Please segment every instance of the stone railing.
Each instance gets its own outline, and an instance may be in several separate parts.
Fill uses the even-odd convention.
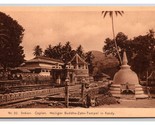
[[[54,94],[64,93],[64,86],[62,89],[62,87],[60,88],[45,89],[32,91],[20,92],[14,93],[4,94],[0,94],[0,105],[7,104],[20,101],[29,99],[39,96],[53,95]]]

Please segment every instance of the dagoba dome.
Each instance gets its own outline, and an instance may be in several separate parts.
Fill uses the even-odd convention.
[[[133,71],[131,70],[129,65],[127,64],[128,62],[126,54],[126,52],[124,52],[123,55],[123,60],[121,68],[114,76],[113,83],[116,84],[127,84],[125,83],[130,84],[139,84],[139,80],[137,74]]]

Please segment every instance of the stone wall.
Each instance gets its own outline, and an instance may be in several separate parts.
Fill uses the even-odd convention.
[[[62,88],[43,89],[43,90],[28,91],[24,92],[11,93],[7,94],[0,94],[0,105],[9,103],[13,102],[11,103],[18,101],[20,101],[33,98],[37,96],[44,96],[48,95],[57,94],[62,92],[62,93],[64,92],[64,88],[60,87]]]

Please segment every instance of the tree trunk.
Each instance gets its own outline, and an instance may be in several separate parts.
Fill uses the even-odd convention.
[[[121,65],[122,64],[122,60],[119,52],[116,40],[114,28],[114,24],[113,15],[111,16],[112,22],[112,27],[113,37],[116,49],[116,53],[117,52],[120,64]]]

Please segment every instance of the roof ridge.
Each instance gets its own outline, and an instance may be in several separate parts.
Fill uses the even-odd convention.
[[[82,62],[86,63],[86,62],[82,57],[81,58],[77,52],[69,62],[72,62],[76,57],[77,56]]]
[[[56,61],[64,63],[63,62],[63,61],[59,59],[56,59],[44,56],[37,56],[32,59],[29,60],[39,59],[37,60],[44,59],[50,61]]]

